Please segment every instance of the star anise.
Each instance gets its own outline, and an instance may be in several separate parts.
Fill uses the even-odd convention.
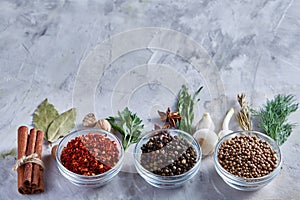
[[[180,112],[171,112],[170,108],[168,107],[167,111],[166,112],[158,111],[158,113],[160,116],[162,121],[167,122],[168,122],[170,126],[176,128],[176,122],[181,120],[182,118],[179,113]]]

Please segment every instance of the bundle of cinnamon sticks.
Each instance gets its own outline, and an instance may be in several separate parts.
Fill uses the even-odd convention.
[[[44,192],[44,184],[43,171],[44,171],[42,166],[33,162],[28,162],[19,166],[17,170],[18,176],[18,191],[22,194],[33,194],[40,193]],[[29,156],[35,153],[37,154],[37,159],[42,159],[42,147],[44,135],[43,131],[38,130],[38,131],[34,128],[30,130],[30,134],[28,134],[28,129],[25,125],[18,128],[18,160],[25,156]]]

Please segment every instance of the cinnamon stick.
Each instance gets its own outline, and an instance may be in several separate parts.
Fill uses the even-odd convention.
[[[26,152],[26,156],[28,156],[34,153],[36,140],[37,132],[35,128],[34,128],[30,130],[29,141],[28,139],[28,144]],[[25,164],[24,175],[24,185],[28,187],[31,187],[32,179],[33,163],[30,162]]]
[[[32,183],[33,193],[40,193],[44,191],[44,184],[43,173],[43,169],[40,165],[33,163],[33,172]],[[44,132],[39,130],[38,129],[37,134],[35,146],[35,153],[37,153],[39,159],[42,159],[42,147],[44,135]]]
[[[36,194],[44,192],[44,176],[43,171],[39,171],[39,182],[37,186],[32,191],[33,194]]]
[[[17,141],[18,139],[18,159],[19,159],[23,156],[25,156],[27,147],[28,135],[28,128],[25,126],[20,126],[18,130],[18,136]],[[25,165],[21,166],[17,169],[18,179],[18,191],[22,194],[28,193],[28,191],[24,185],[23,186],[24,174],[24,166]]]

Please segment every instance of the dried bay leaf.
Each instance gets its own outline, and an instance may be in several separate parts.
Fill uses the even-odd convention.
[[[73,129],[75,125],[76,113],[76,109],[74,108],[71,109],[65,112],[60,115],[55,119],[53,121],[49,126],[47,133],[47,138],[49,142],[53,142],[57,140],[57,139],[66,135]]]
[[[50,142],[54,142],[59,138],[68,134],[74,127],[75,126],[76,112],[75,108],[73,108],[65,112],[60,115],[53,105],[49,103],[47,97],[38,107],[34,112],[33,117],[33,123],[36,129],[44,131],[45,135],[45,139],[49,141]]]
[[[47,97],[38,107],[34,112],[33,117],[33,123],[36,129],[41,130],[45,133],[45,137],[47,140],[47,130],[52,121],[60,115],[53,105],[49,103]]]

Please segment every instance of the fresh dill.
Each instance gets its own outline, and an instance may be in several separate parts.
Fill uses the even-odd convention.
[[[287,117],[298,109],[298,104],[295,99],[295,95],[282,95],[280,94],[275,96],[273,100],[267,100],[266,104],[258,111],[252,111],[255,116],[258,117],[258,126],[263,129],[266,133],[268,135],[276,141],[278,145],[282,145],[287,139],[291,134],[295,124],[287,121]]]

